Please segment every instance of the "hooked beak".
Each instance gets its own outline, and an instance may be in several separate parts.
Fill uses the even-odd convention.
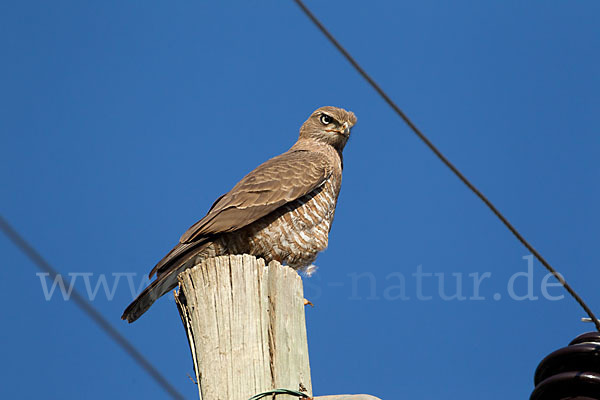
[[[350,132],[350,128],[348,122],[344,122],[343,126],[341,127],[343,128],[341,132],[340,133],[345,136],[349,136]]]
[[[350,128],[348,122],[344,122],[340,130],[330,129],[325,130],[328,132],[334,132],[339,134],[347,138],[348,137],[349,137],[350,132]]]

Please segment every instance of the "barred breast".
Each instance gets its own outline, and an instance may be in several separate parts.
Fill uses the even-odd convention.
[[[328,236],[334,216],[341,180],[341,174],[334,174],[323,186],[305,196],[286,205],[233,234],[224,235],[219,241],[218,246],[227,253],[234,254],[246,253],[265,258],[266,263],[274,259],[295,269],[301,269],[310,265],[315,259],[318,253],[326,248],[328,243]]]

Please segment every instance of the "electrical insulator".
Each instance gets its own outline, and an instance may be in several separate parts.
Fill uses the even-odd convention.
[[[536,370],[534,380],[535,388],[529,400],[600,400],[600,332],[590,332],[581,335],[574,339],[568,346],[555,351],[542,360]]]

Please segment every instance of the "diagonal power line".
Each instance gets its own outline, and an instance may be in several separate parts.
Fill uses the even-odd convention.
[[[301,0],[293,0],[305,14],[357,71],[401,118],[409,127],[440,160],[446,166],[484,203],[509,230],[542,264],[562,285],[567,291],[578,303],[594,323],[598,331],[600,331],[600,322],[583,300],[566,281],[549,263],[520,233],[483,193],[460,172],[444,155],[407,116],[337,40],[325,27],[307,7]]]
[[[97,310],[73,287],[71,296],[77,305],[81,309],[115,342],[170,395],[173,399],[182,400],[185,398],[175,388],[123,335],[119,333],[105,317]],[[9,223],[4,217],[0,215],[0,228],[13,243],[40,269],[50,274],[53,281],[58,276],[58,272],[41,256],[39,252],[22,237]]]

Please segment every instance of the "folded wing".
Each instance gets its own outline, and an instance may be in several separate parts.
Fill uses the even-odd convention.
[[[178,245],[158,263],[150,273],[150,277],[156,272],[159,277],[169,270],[171,265],[182,258],[194,244],[208,241],[216,235],[237,230],[246,226],[267,215],[282,206],[306,195],[322,186],[332,174],[332,167],[326,157],[320,153],[303,150],[287,152],[271,159],[262,164],[247,175],[227,193],[219,198],[213,205],[205,217],[190,227],[182,236]]]

